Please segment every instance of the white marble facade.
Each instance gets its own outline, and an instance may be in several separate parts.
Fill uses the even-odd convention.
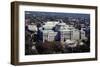
[[[44,24],[42,28],[43,28],[41,31],[43,35],[43,43],[45,40],[50,41],[54,41],[55,37],[59,31],[60,33],[60,39],[61,37],[60,41],[63,41],[61,42],[68,40],[66,39],[75,40],[79,40],[81,38],[81,39],[85,39],[86,38],[85,35],[85,31],[81,30],[80,32],[80,30],[76,29],[71,25],[67,25],[66,23],[57,21],[49,21],[45,23],[45,26]],[[53,30],[54,26],[55,28],[56,31]],[[80,37],[80,36],[81,36],[82,37]]]

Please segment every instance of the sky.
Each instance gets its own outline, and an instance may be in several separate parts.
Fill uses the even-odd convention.
[[[27,16],[25,17],[35,15],[40,16],[44,15],[42,16],[57,16],[61,17],[64,16],[69,17],[80,18],[81,17],[86,18],[90,18],[90,14],[86,14],[74,13],[60,13],[56,12],[58,13],[54,12],[45,12],[33,11],[25,11],[25,16]]]

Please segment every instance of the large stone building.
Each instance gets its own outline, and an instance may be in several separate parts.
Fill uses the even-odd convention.
[[[85,31],[76,29],[71,25],[68,25],[62,21],[49,21],[47,22],[41,27],[39,29],[42,35],[40,35],[41,38],[44,43],[45,40],[49,41],[53,41],[59,38],[60,38],[59,41],[63,42],[69,39],[71,40],[75,40],[84,39],[86,38],[85,33]]]
[[[57,24],[56,27],[56,31],[60,32],[60,41],[65,41],[67,39],[71,39],[71,35],[72,31],[70,27],[64,23],[62,22],[61,22]]]
[[[42,30],[43,36],[43,43],[45,40],[50,41],[54,41],[55,39],[55,37],[57,34],[58,33],[51,30],[44,30],[43,32]]]
[[[53,29],[58,22],[54,21],[54,22],[49,21],[44,24],[46,25],[42,25],[44,26],[39,28],[40,32],[42,35],[43,36],[40,35],[41,38],[42,36],[41,40],[42,39],[44,43],[45,40],[50,41],[54,41],[55,39],[56,34],[57,36],[57,32],[54,32]]]

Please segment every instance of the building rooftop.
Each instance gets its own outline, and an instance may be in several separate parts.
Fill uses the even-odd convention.
[[[37,31],[37,26],[35,25],[28,25],[28,29],[31,31]]]
[[[54,26],[60,22],[56,21],[48,21],[44,24],[46,25],[43,25],[43,28],[46,29],[52,29],[54,27],[56,27]]]

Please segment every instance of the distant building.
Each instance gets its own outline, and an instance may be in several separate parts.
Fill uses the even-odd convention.
[[[28,30],[35,32],[37,32],[37,26],[33,24],[29,24],[31,25],[28,25]]]
[[[85,35],[85,31],[82,29],[81,30],[81,39],[85,40],[86,39],[87,39]]]
[[[74,40],[79,40],[80,38],[80,31],[76,29],[73,29],[71,36],[71,39]]]

